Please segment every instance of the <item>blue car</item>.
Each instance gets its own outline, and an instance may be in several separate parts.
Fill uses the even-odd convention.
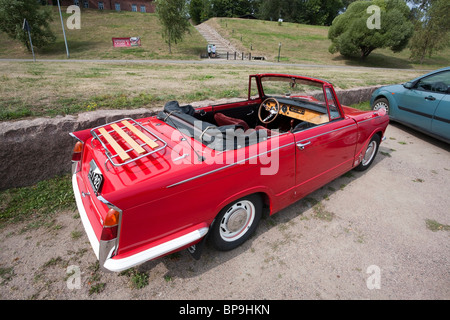
[[[374,91],[371,97],[370,103],[373,110],[384,108],[386,109],[391,121],[399,122],[445,142],[450,144],[450,67],[446,67],[429,73],[403,84],[384,86]]]

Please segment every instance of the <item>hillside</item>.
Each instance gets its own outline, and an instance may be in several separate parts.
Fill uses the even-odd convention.
[[[81,30],[70,30],[66,29],[70,58],[77,59],[197,59],[206,48],[206,43],[193,26],[182,42],[173,46],[172,54],[168,54],[168,47],[162,38],[160,25],[156,14],[151,13],[103,11],[92,9],[81,9]],[[38,59],[66,59],[66,52],[59,14],[56,6],[53,10],[53,19],[51,27],[57,39],[54,44],[42,50],[36,50]],[[9,39],[6,34],[0,32],[0,40],[2,44],[0,48],[0,58],[31,58],[31,53],[27,52],[19,42]],[[141,37],[141,48],[112,48],[112,37]],[[70,15],[65,13],[65,8],[62,8],[64,22]]]
[[[422,65],[409,61],[409,50],[407,49],[399,53],[394,53],[386,49],[377,49],[364,61],[358,59],[344,59],[340,54],[329,54],[328,27],[283,22],[280,26],[277,22],[249,19],[227,18],[213,18],[204,23],[214,28],[235,47],[246,54],[250,53],[254,56],[263,56],[269,61],[276,62],[280,51],[280,62],[289,63],[333,65],[340,66],[344,65],[412,69],[434,69],[450,65],[450,47],[425,60]],[[198,59],[201,53],[205,53],[207,43],[194,27],[190,27],[190,32],[183,41],[174,46],[172,55],[168,53],[168,48],[161,35],[161,29],[156,14],[135,12],[100,11],[95,9],[81,9],[81,30],[66,30],[70,55],[71,59],[120,59],[124,60],[143,59]],[[66,59],[66,53],[58,10],[55,6],[52,11],[54,19],[51,25],[57,39],[56,43],[42,50],[36,50],[38,59]],[[3,44],[0,48],[0,58],[30,58],[31,54],[18,42],[10,39],[0,31],[0,40]],[[142,45],[138,48],[113,48],[111,37],[131,37],[140,36]],[[69,16],[62,7],[64,21]]]
[[[213,27],[225,38],[230,39],[234,46],[245,52],[251,52],[253,56],[264,56],[270,61],[278,61],[279,44],[281,43],[280,62],[308,64],[339,65],[347,65],[373,67],[402,68],[433,69],[450,65],[450,48],[440,52],[431,58],[427,58],[422,65],[413,63],[409,60],[410,52],[406,49],[399,53],[394,53],[387,49],[377,49],[363,62],[359,58],[351,59],[344,59],[340,54],[329,54],[328,49],[330,42],[327,37],[329,27],[297,24],[284,22],[280,25],[276,22],[257,20],[222,18],[214,18],[205,22]]]

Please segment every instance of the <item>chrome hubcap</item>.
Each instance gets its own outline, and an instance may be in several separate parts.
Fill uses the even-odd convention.
[[[220,223],[220,235],[222,239],[229,242],[234,241],[242,237],[251,226],[255,216],[255,208],[252,202],[245,200],[236,203],[230,207],[224,215]]]
[[[389,108],[387,104],[383,102],[378,102],[378,103],[374,105],[373,110],[378,110],[383,108],[385,109],[387,114],[389,114]]]
[[[227,224],[227,229],[231,232],[236,232],[241,229],[243,225],[245,225],[246,220],[247,218],[247,214],[246,210],[242,209],[237,209],[239,210],[234,211],[229,218]]]
[[[373,141],[369,143],[365,152],[364,157],[362,162],[364,166],[368,164],[371,161],[375,154],[376,148],[376,143],[377,142]]]

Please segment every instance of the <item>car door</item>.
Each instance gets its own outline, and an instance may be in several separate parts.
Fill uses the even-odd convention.
[[[449,71],[446,71],[435,74],[419,79],[411,89],[406,90],[400,97],[398,103],[398,119],[414,126],[430,132],[432,131],[432,123],[433,117],[441,100],[444,98],[447,88],[443,82],[443,78],[448,77]]]
[[[437,74],[434,78],[433,89],[439,92],[442,97],[439,102],[435,111],[432,121],[431,129],[432,133],[444,138],[450,141],[450,71],[445,71]]]
[[[296,153],[296,195],[300,198],[304,196],[336,178],[352,168],[355,151],[355,146],[357,139],[357,126],[353,119],[342,119],[295,133]]]
[[[435,134],[448,140],[450,140],[450,94],[446,94],[442,99],[439,104],[432,120],[432,124],[431,131]]]
[[[331,121],[318,126],[294,133],[296,148],[296,196],[300,198],[338,177],[352,168],[358,134],[358,129],[354,120],[350,118],[345,118],[341,115],[336,115],[339,111],[333,94],[326,88],[329,113]]]

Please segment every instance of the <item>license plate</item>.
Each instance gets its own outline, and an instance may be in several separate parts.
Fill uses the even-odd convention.
[[[96,164],[94,160],[93,159],[90,163],[90,169],[88,175],[89,180],[94,191],[97,196],[100,191],[103,183],[103,177],[101,172]]]

